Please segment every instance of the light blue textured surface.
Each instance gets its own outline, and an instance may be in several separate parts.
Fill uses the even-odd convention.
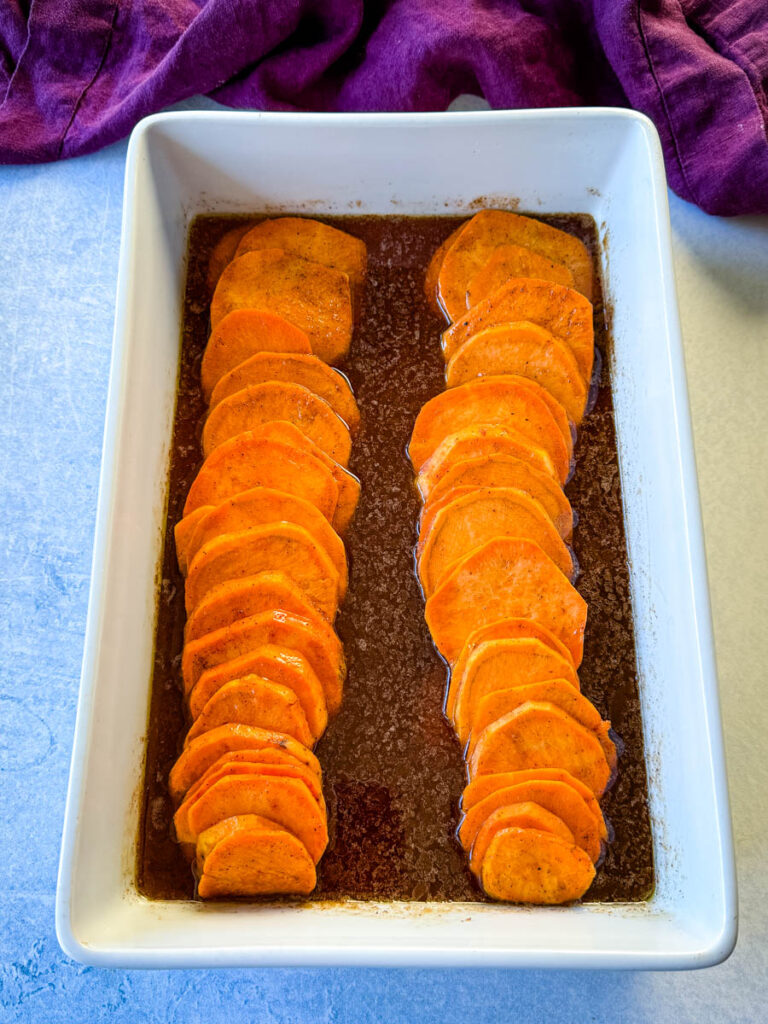
[[[765,416],[768,381],[768,230],[764,221],[715,222],[677,201],[673,206],[676,252],[711,571],[740,872],[742,923],[740,944],[728,964],[704,972],[672,975],[596,973],[298,970],[207,972],[120,972],[80,967],[60,954],[54,931],[54,892],[83,639],[114,303],[125,145],[86,159],[54,166],[0,169],[0,844],[0,1021],[79,1022],[273,1021],[294,1024],[389,1021],[554,1022],[756,1022],[768,1020],[766,1008],[766,796],[764,750],[766,688],[758,673],[757,639],[742,610],[765,601],[766,430],[746,435],[754,414]],[[739,486],[738,534],[726,515]],[[748,355],[747,379],[737,363]]]

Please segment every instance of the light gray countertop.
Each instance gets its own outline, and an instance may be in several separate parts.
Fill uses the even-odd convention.
[[[672,197],[675,257],[703,508],[739,875],[741,927],[737,950],[726,964],[700,972],[669,974],[315,970],[148,973],[95,970],[72,963],[60,952],[54,932],[54,892],[84,631],[117,271],[125,143],[94,156],[56,165],[0,170],[0,731],[0,1021],[62,1022],[227,1021],[324,1022],[410,1021],[537,1022],[753,1022],[768,1021],[768,873],[765,866],[768,843],[768,684],[763,643],[768,624],[768,218],[715,220]]]

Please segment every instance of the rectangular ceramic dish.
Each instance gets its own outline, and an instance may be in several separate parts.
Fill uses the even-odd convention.
[[[636,113],[606,109],[402,115],[327,115],[187,112],[148,118],[135,129],[128,151],[115,332],[85,650],[57,897],[57,932],[66,954],[89,964],[138,967],[254,965],[393,965],[640,968],[700,967],[723,960],[734,946],[737,920],[735,882],[702,534],[670,249],[670,232],[662,155],[652,123]],[[168,461],[175,401],[187,227],[199,212],[343,214],[463,214],[483,206],[504,206],[528,212],[589,212],[600,227],[606,295],[613,311],[614,362],[611,368],[629,554],[657,879],[655,894],[646,903],[527,908],[485,904],[349,903],[270,906],[147,901],[136,890],[134,870]]]

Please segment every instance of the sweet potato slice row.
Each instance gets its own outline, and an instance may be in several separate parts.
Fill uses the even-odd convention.
[[[464,384],[480,376],[519,375],[540,385],[560,403],[577,426],[582,422],[589,390],[571,350],[544,328],[531,323],[519,322],[492,327],[471,336],[456,352],[446,366],[446,381],[449,388]]]
[[[480,882],[487,895],[492,898],[509,902],[545,905],[558,905],[580,899],[586,892],[595,877],[594,865],[580,848],[553,834],[533,829],[510,827],[499,830],[491,839],[481,865]]]
[[[427,521],[442,504],[450,500],[450,494],[467,493],[469,489],[488,487],[511,487],[524,491],[541,504],[563,539],[569,542],[573,529],[573,513],[569,501],[560,487],[549,474],[542,472],[526,461],[512,456],[497,454],[475,458],[466,459],[452,465],[430,491],[429,499],[422,512],[421,526],[426,527]]]
[[[192,785],[223,755],[240,750],[280,750],[292,755],[298,762],[306,765],[319,775],[321,766],[312,752],[289,736],[254,727],[231,724],[207,732],[190,743],[182,752],[170,772],[169,785],[172,798],[178,803]]]
[[[564,483],[568,475],[570,458],[564,438],[547,405],[529,388],[517,381],[491,377],[484,377],[441,393],[423,406],[416,420],[408,450],[415,469],[420,472],[425,463],[447,437],[465,428],[475,428],[480,426],[512,428],[528,440],[531,445],[546,451],[553,463],[559,480]]]
[[[353,321],[350,282],[347,274],[319,263],[303,259],[279,249],[265,249],[246,253],[238,257],[225,268],[216,287],[211,305],[211,322],[213,329],[228,314],[238,309],[267,309],[277,314],[304,332],[309,339],[313,353],[328,363],[335,363],[346,355],[351,339]]]
[[[238,309],[226,315],[213,329],[205,349],[201,365],[201,384],[205,402],[210,402],[215,388],[220,380],[248,359],[260,353],[310,355],[312,351],[309,339],[306,333],[277,314],[265,309]]]
[[[318,611],[330,621],[334,618],[339,602],[339,575],[327,553],[305,529],[290,523],[278,522],[216,537],[198,551],[189,568],[185,591],[185,602],[188,613],[193,611],[207,594],[218,585],[231,580],[254,576],[262,572],[282,572],[298,586]]]
[[[184,517],[203,505],[219,506],[239,493],[258,487],[265,487],[291,494],[311,503],[330,521],[334,518],[338,497],[338,486],[329,468],[318,458],[309,452],[251,431],[242,434],[222,444],[205,460],[189,491],[184,508]]]
[[[470,309],[502,287],[511,278],[536,278],[574,288],[574,280],[572,272],[562,263],[556,262],[524,246],[510,244],[498,246],[492,253],[488,260],[469,280],[466,295],[466,308]]]
[[[353,433],[358,429],[360,420],[359,410],[347,378],[342,373],[311,354],[260,352],[247,359],[223,376],[216,385],[210,398],[210,404],[212,408],[228,397],[249,386],[274,381],[278,381],[300,385],[326,401]]]
[[[536,542],[569,579],[573,572],[573,563],[569,551],[541,506],[525,492],[509,488],[490,488],[477,490],[456,498],[439,511],[420,538],[419,576],[428,598],[457,562],[475,548],[499,536],[525,537]]]
[[[594,355],[593,309],[591,303],[577,291],[550,282],[527,278],[515,278],[508,281],[504,286],[466,313],[442,334],[442,343],[444,357],[448,362],[468,339],[487,329],[510,323],[526,321],[544,328],[571,350],[583,380],[588,383],[591,379]]]
[[[601,831],[602,816],[596,817],[583,794],[567,782],[556,778],[547,778],[544,771],[539,778],[533,771],[509,773],[489,778],[501,780],[497,788],[468,806],[466,802],[467,794],[474,782],[465,790],[463,802],[464,812],[459,828],[458,837],[464,849],[468,851],[472,848],[482,826],[496,810],[517,803],[532,802],[542,807],[562,820],[572,834],[574,842],[583,849],[595,864],[601,855],[601,841],[604,837]],[[480,777],[475,781],[479,782],[486,777]],[[586,791],[594,801],[590,790]]]
[[[592,296],[593,276],[592,259],[584,244],[573,236],[534,219],[505,211],[483,210],[470,220],[448,249],[442,261],[438,278],[439,302],[449,319],[455,321],[464,314],[467,308],[467,292],[471,281],[500,246],[514,245],[523,247],[553,262],[565,265],[572,274],[575,288],[590,300]]]
[[[471,552],[457,564],[427,602],[425,613],[432,637],[438,649],[450,663],[455,662],[468,636],[477,629],[504,618],[525,618],[541,624],[552,632],[568,649],[576,667],[581,663],[587,608],[586,602],[537,544],[524,539],[500,537]]]
[[[206,457],[224,442],[245,432],[275,421],[286,421],[292,423],[335,461],[346,467],[351,453],[351,439],[348,428],[326,401],[302,385],[283,381],[268,381],[247,386],[223,399],[211,410],[203,430],[203,452]]]
[[[311,503],[294,495],[268,488],[262,487],[242,492],[216,508],[203,506],[208,509],[204,516],[197,516],[185,548],[186,555],[190,563],[201,548],[218,536],[276,522],[288,522],[305,529],[327,553],[339,575],[340,597],[345,597],[347,586],[347,565],[345,548],[341,540],[322,513]]]
[[[598,799],[605,792],[611,777],[611,771],[602,746],[596,736],[559,707],[552,704],[527,702],[490,724],[479,736],[468,764],[469,777],[527,768],[563,768],[590,788]]]

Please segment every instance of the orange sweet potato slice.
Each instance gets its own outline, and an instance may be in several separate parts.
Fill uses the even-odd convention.
[[[469,867],[473,874],[479,878],[483,859],[492,839],[501,829],[511,827],[535,829],[558,836],[570,844],[575,845],[574,836],[565,823],[556,815],[535,803],[530,801],[510,804],[499,808],[492,812],[480,828],[470,851]]]
[[[359,239],[347,233],[316,220],[296,217],[284,217],[262,221],[241,238],[236,255],[240,256],[247,252],[264,249],[281,249],[287,253],[330,267],[347,274],[355,295],[360,299],[364,287],[367,263],[367,252],[365,244]]]
[[[580,848],[553,834],[532,829],[510,827],[499,830],[490,842],[481,866],[480,881],[482,888],[489,897],[508,902],[542,905],[558,905],[579,899],[586,893],[595,876],[595,869],[589,858]]]
[[[426,603],[425,615],[434,643],[449,663],[455,662],[467,638],[474,630],[504,618],[527,618],[545,626],[564,644],[571,654],[575,667],[581,664],[587,604],[538,544],[525,539],[500,537],[469,553],[451,572]]]
[[[496,640],[531,639],[539,641],[559,655],[573,668],[572,658],[566,647],[556,638],[552,632],[541,624],[525,618],[504,618],[481,627],[469,635],[452,669],[445,705],[446,716],[452,721],[457,698],[465,677],[469,660],[477,648],[482,644]],[[572,676],[566,674],[572,681],[575,688],[579,689],[579,682],[575,672]]]
[[[571,350],[545,329],[529,322],[517,322],[488,328],[469,338],[456,352],[446,366],[446,380],[448,387],[458,386],[479,376],[496,375],[520,375],[537,383],[557,400],[577,426],[581,423],[588,396],[588,389]]]
[[[212,766],[189,789],[174,815],[174,826],[177,836],[187,835],[189,831],[189,823],[188,814],[195,801],[220,779],[230,776],[254,775],[262,777],[287,777],[300,779],[304,782],[325,814],[326,808],[319,777],[305,766],[299,764],[279,763],[268,763],[261,761],[225,761],[218,759],[223,762],[216,767]]]
[[[547,405],[527,387],[516,381],[492,377],[484,377],[441,393],[423,406],[414,425],[408,453],[417,472],[447,437],[467,427],[509,427],[521,433],[533,446],[546,450],[554,465],[558,478],[564,483],[569,471],[570,458],[564,438]]]
[[[189,730],[185,741],[186,745],[200,735],[220,725],[235,723],[256,726],[291,736],[306,746],[312,746],[318,737],[310,730],[302,705],[294,691],[287,687],[256,675],[251,675],[226,683],[211,697]]]
[[[573,574],[573,563],[569,551],[541,506],[525,492],[509,488],[486,488],[472,491],[455,499],[437,512],[427,529],[420,534],[418,569],[425,594],[428,598],[457,562],[473,549],[498,536],[526,537],[536,542],[569,579]]]
[[[228,682],[253,674],[290,688],[297,696],[301,704],[311,732],[317,737],[321,736],[327,726],[328,716],[324,691],[316,674],[305,657],[296,651],[273,645],[264,645],[251,653],[210,669],[202,675],[189,696],[189,711],[194,722],[213,695]]]
[[[261,486],[284,491],[311,502],[330,522],[334,515],[338,498],[338,486],[329,468],[313,454],[295,447],[249,431],[222,444],[205,460],[189,491],[184,508],[184,517],[202,505],[220,505],[237,494]]]
[[[209,258],[206,279],[209,294],[212,295],[220,276],[224,269],[235,257],[237,248],[242,238],[252,228],[250,223],[237,225],[226,232],[213,247]]]
[[[449,248],[458,237],[468,222],[462,222],[441,244],[433,255],[428,266],[424,284],[424,293],[430,308],[437,316],[444,316],[443,311],[439,303],[437,288],[439,275],[443,260]]]
[[[583,379],[588,383],[591,379],[594,355],[593,311],[591,303],[575,290],[549,282],[528,278],[516,278],[508,281],[504,286],[466,313],[443,333],[441,341],[445,358],[448,362],[468,339],[486,329],[507,323],[523,321],[530,322],[546,329],[571,350]]]
[[[590,254],[582,242],[573,236],[534,219],[505,211],[485,210],[474,216],[447,251],[443,259],[438,279],[439,302],[450,320],[454,321],[460,318],[466,310],[466,297],[470,281],[500,246],[515,245],[524,247],[556,263],[564,264],[573,275],[574,287],[591,301],[592,293],[593,266]]]
[[[475,646],[471,654],[461,661],[460,672],[456,674],[455,702],[452,719],[461,743],[467,743],[478,703],[489,694],[510,688],[557,678],[565,681],[575,695],[579,697],[579,681],[571,662],[539,639],[528,637],[519,637],[512,639],[497,639],[487,640]]]
[[[209,402],[216,386],[223,377],[250,358],[262,352],[277,353],[311,354],[311,345],[306,333],[277,314],[264,309],[240,309],[227,314],[213,329],[205,349],[201,365],[201,382],[204,399]]]
[[[611,777],[611,771],[602,746],[596,736],[559,707],[552,704],[528,702],[489,725],[478,737],[468,767],[470,777],[526,768],[563,768],[590,788],[598,798],[604,793]]]
[[[301,777],[306,777],[312,793],[319,801],[322,795],[322,779],[318,771],[300,761],[286,749],[275,747],[264,747],[255,751],[247,748],[228,751],[216,760],[189,788],[186,795],[190,795],[206,780],[218,775],[219,771],[223,769],[236,770],[240,764],[248,766],[248,771],[253,771],[255,766],[267,767],[284,766],[289,768],[300,767],[305,774],[299,773]]]
[[[349,277],[344,273],[316,262],[302,259],[277,248],[248,252],[238,257],[225,268],[218,282],[211,304],[211,324],[213,329],[228,314],[237,309],[267,309],[279,315],[303,331],[308,336],[313,353],[326,362],[337,362],[346,355],[351,340],[353,320]]]
[[[551,477],[560,488],[560,483],[550,456],[542,449],[537,447],[516,430],[506,427],[472,426],[452,433],[443,440],[424,464],[417,477],[417,486],[424,500],[428,501],[433,490],[454,466],[469,459],[489,457],[493,455],[502,455],[520,459],[539,471]]]
[[[203,453],[207,456],[224,442],[246,431],[257,429],[265,423],[280,421],[291,422],[336,462],[347,465],[351,451],[351,438],[347,426],[336,414],[327,402],[302,385],[280,381],[270,381],[251,385],[221,400],[211,411],[205,423],[202,438]]]
[[[190,558],[190,545],[195,532],[201,520],[210,512],[214,510],[215,506],[208,506],[204,505],[199,507],[179,521],[174,528],[174,538],[178,564],[181,572],[186,575]]]
[[[485,693],[481,696],[477,688],[467,710],[467,722],[470,735],[467,757],[471,757],[478,738],[486,727],[523,704],[528,702],[552,704],[559,707],[596,736],[612,771],[616,765],[616,753],[615,746],[609,736],[610,722],[602,720],[599,713],[592,703],[575,689],[569,680],[553,678],[517,686],[514,680],[510,680],[511,686]]]
[[[327,553],[339,574],[340,598],[346,594],[348,578],[346,555],[343,543],[328,521],[314,505],[295,495],[265,487],[259,487],[238,494],[216,508],[208,507],[210,513],[198,518],[186,546],[186,555],[190,564],[199,549],[218,536],[273,522],[289,522],[304,528],[320,545]]]
[[[284,751],[319,774],[320,766],[314,754],[291,737],[262,729],[234,724],[229,724],[210,731],[193,741],[184,749],[171,770],[169,777],[169,788],[173,799],[178,803],[192,785],[224,754],[240,750],[255,750],[272,749]]]
[[[422,514],[422,525],[429,513],[440,507],[440,502],[446,502],[450,493],[478,487],[511,487],[525,491],[541,504],[564,540],[570,540],[573,528],[573,513],[567,497],[554,479],[531,464],[513,456],[496,454],[461,461],[453,464],[430,491],[428,503]]]
[[[462,802],[464,811],[458,833],[459,840],[466,851],[471,849],[484,822],[499,808],[520,802],[534,802],[556,815],[564,822],[571,832],[577,845],[584,850],[593,862],[597,862],[601,852],[601,839],[606,838],[601,829],[604,823],[598,807],[596,817],[583,793],[563,779],[547,778],[544,770],[540,776],[532,771],[524,772],[504,773],[498,776],[487,776],[489,780],[500,780],[498,785],[467,806],[467,795],[470,789],[486,777],[481,776],[466,788]],[[593,794],[586,787],[582,787],[596,805]]]
[[[338,493],[337,505],[331,521],[334,529],[341,535],[345,532],[356,510],[360,494],[360,481],[352,474],[332,459],[291,423],[279,421],[264,425],[259,432],[263,437],[283,442],[313,455],[329,469],[337,485]]]
[[[194,842],[199,834],[217,822],[232,816],[242,814],[256,814],[273,820],[287,829],[303,842],[315,864],[319,860],[327,845],[328,837],[325,815],[303,781],[289,777],[242,775],[221,778],[197,798],[187,813],[188,831],[178,835],[179,842]]]
[[[229,626],[185,644],[182,656],[182,676],[185,695],[189,694],[204,672],[253,652],[265,645],[274,645],[296,651],[306,658],[319,679],[324,691],[329,713],[334,714],[339,709],[346,667],[341,643],[330,626],[279,610],[273,610],[240,620]]]
[[[312,354],[259,352],[238,365],[219,380],[210,398],[212,409],[224,399],[248,386],[273,381],[281,381],[301,385],[326,401],[353,433],[358,429],[360,418],[358,407],[348,380],[342,372],[329,366]]]
[[[259,828],[276,832],[288,832],[282,826],[266,818],[256,815],[238,815],[222,820],[200,834],[197,841],[195,852],[198,869],[202,875],[205,860],[219,842],[241,830]]]
[[[316,886],[315,866],[304,844],[286,829],[248,827],[238,829],[218,842],[206,858],[197,888],[198,896],[203,899],[231,896],[288,895],[308,895]]]
[[[511,278],[533,278],[549,281],[573,288],[574,280],[572,272],[562,263],[555,262],[524,246],[510,244],[497,247],[486,262],[469,281],[466,294],[466,308],[470,309],[496,291]]]
[[[309,619],[315,626],[324,625],[328,622],[316,609],[300,587],[281,571],[260,573],[252,577],[228,580],[211,589],[197,606],[188,619],[185,629],[185,642],[190,642],[210,633],[226,627],[241,619],[278,609]]]
[[[291,523],[277,522],[216,537],[199,550],[190,565],[185,588],[185,604],[188,614],[194,610],[206,594],[219,584],[230,580],[250,577],[262,572],[281,571],[301,588],[314,606],[330,621],[335,617],[339,599],[339,574],[325,551],[304,528]]]

